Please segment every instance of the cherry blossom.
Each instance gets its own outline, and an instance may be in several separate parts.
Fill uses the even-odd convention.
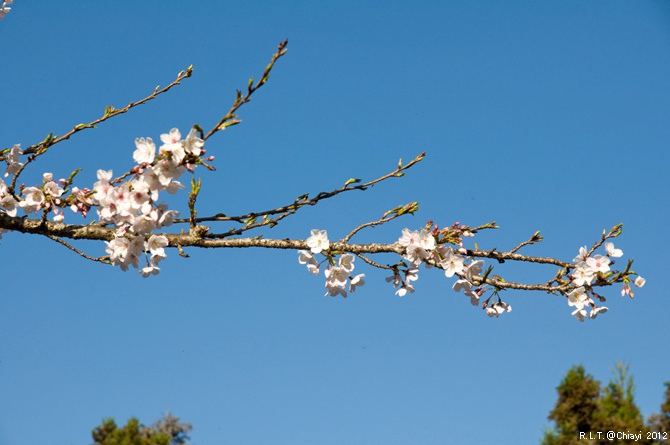
[[[409,281],[409,282],[418,280],[418,268],[414,267],[412,268],[408,268],[408,269],[404,271],[405,277],[405,281]]]
[[[181,164],[186,155],[186,152],[180,140],[181,135],[178,129],[174,128],[169,132],[171,133],[161,135],[161,140],[164,144],[160,148],[160,154],[169,160],[177,164]]]
[[[123,271],[128,270],[128,266],[131,265],[137,269],[139,266],[139,257],[142,251],[142,245],[145,239],[141,236],[137,236],[131,240],[121,236],[117,236],[112,241],[106,242],[107,246],[106,250],[110,257],[111,264],[120,266]]]
[[[349,274],[347,270],[339,266],[333,267],[327,267],[324,272],[326,277],[326,287],[342,287],[346,286],[347,281]]]
[[[398,242],[401,246],[406,247],[404,257],[415,266],[419,265],[426,260],[430,256],[430,252],[436,247],[435,238],[429,231],[424,228],[419,232],[417,231],[411,231],[406,228],[402,230],[402,235],[398,240]]]
[[[17,202],[11,194],[3,195],[0,190],[0,208],[8,215],[13,217],[16,216],[17,210]]]
[[[45,197],[44,193],[42,189],[37,187],[27,187],[22,191],[26,198],[18,204],[27,214],[36,212],[41,209],[45,202]]]
[[[197,137],[197,130],[194,128],[192,128],[184,141],[184,148],[186,152],[195,156],[200,156],[203,152],[204,142],[201,138]]]
[[[180,131],[176,128],[172,128],[169,133],[160,135],[160,138],[164,145],[164,146],[181,145],[181,135]]]
[[[470,281],[473,281],[473,277],[481,274],[483,269],[484,261],[482,260],[475,260],[465,268],[465,278]]]
[[[590,284],[594,278],[594,271],[586,262],[582,261],[577,264],[572,275],[573,279],[573,283],[577,286],[581,286]]]
[[[615,243],[610,242],[606,242],[605,244],[605,248],[608,256],[616,258],[624,256],[623,255],[623,251],[620,249],[615,249],[614,244]]]
[[[339,257],[339,266],[349,273],[354,270],[354,264],[355,256],[352,254],[345,254]]]
[[[598,306],[600,307],[593,306],[590,312],[589,317],[590,318],[594,320],[599,313],[604,313],[608,311],[608,308],[604,306]]]
[[[147,265],[138,272],[145,278],[151,275],[157,275],[161,269],[153,265]]]
[[[165,255],[164,248],[169,244],[167,237],[162,235],[158,235],[152,234],[146,242],[145,246],[145,250],[150,252],[152,255],[163,256]]]
[[[592,299],[588,295],[584,287],[582,286],[574,289],[568,293],[568,305],[576,308],[572,313],[578,320],[583,322],[586,317],[586,306],[591,306],[592,310],[590,318],[595,318],[599,312],[606,312],[608,308],[602,307],[597,309]]]
[[[606,256],[600,255],[596,255],[586,259],[586,264],[595,272],[600,272],[605,273],[609,271],[610,269],[609,265],[611,260]]]
[[[414,287],[411,285],[406,283],[402,283],[404,284],[396,291],[396,295],[400,297],[404,297],[407,293],[407,292],[412,293],[414,292]]]
[[[397,287],[403,282],[402,278],[398,272],[394,270],[394,274],[392,276],[385,278],[385,281],[389,282],[393,282],[393,287]]]
[[[306,264],[309,272],[317,276],[319,272],[319,266],[314,256],[311,252],[303,250],[299,250],[299,264]]]
[[[8,189],[6,185],[2,179],[0,179],[0,210],[5,211],[3,212],[12,217],[16,216],[18,203],[14,197],[10,194]]]
[[[586,293],[584,285],[574,289],[568,293],[568,305],[575,307],[582,308],[589,303],[590,299]]]
[[[60,197],[63,193],[64,191],[55,181],[51,180],[44,184],[44,193],[55,198],[56,198]]]
[[[511,312],[512,306],[504,302],[500,301],[490,306],[486,307],[486,314],[490,317],[495,317],[499,318],[500,315],[505,312]]]
[[[576,309],[570,314],[574,316],[580,321],[581,322],[583,322],[584,321],[587,314],[585,309],[583,307],[579,307]]]
[[[307,238],[306,243],[310,248],[312,253],[316,254],[320,253],[324,250],[328,250],[330,245],[327,235],[327,230],[322,230],[312,229],[311,232],[311,236]]]
[[[355,291],[357,287],[361,287],[365,284],[365,280],[363,280],[363,277],[365,277],[365,274],[359,274],[353,277],[350,277],[349,292],[353,292]]]
[[[578,256],[577,256],[572,260],[575,262],[584,262],[586,259],[587,251],[586,246],[582,246],[584,247],[580,247]]]
[[[8,166],[4,174],[5,178],[10,175],[16,174],[23,165],[19,160],[23,152],[20,147],[20,144],[15,144],[10,150],[9,154],[7,155],[6,160]]]
[[[456,254],[452,248],[448,248],[445,255],[443,260],[438,264],[443,268],[445,272],[445,276],[449,278],[455,274],[459,274],[463,272],[464,267],[463,263],[464,261],[464,257],[458,254]]]
[[[147,163],[148,165],[154,161],[156,150],[156,146],[151,138],[136,138],[135,141],[136,149],[133,154],[133,159],[139,164]]]
[[[402,230],[402,236],[398,239],[398,243],[403,247],[407,247],[418,244],[418,240],[419,232],[415,231],[411,231],[407,228]]]
[[[455,282],[453,286],[453,290],[457,292],[463,291],[466,296],[470,297],[470,301],[473,306],[479,306],[479,300],[480,296],[469,281],[465,279],[460,279]]]

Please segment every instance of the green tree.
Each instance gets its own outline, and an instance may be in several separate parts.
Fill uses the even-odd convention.
[[[189,445],[185,442],[189,440],[188,433],[192,428],[190,424],[180,422],[178,418],[168,413],[162,418],[158,420],[150,427],[142,425],[137,418],[131,418],[123,428],[119,428],[112,418],[106,419],[92,431],[93,445]]]
[[[661,412],[654,414],[649,417],[648,421],[649,431],[659,433],[654,436],[658,439],[651,443],[655,445],[667,444],[670,443],[670,420],[670,381],[664,383],[666,387],[665,394],[665,399],[661,406]]]
[[[621,438],[614,441],[603,440],[602,443],[630,444],[638,443],[650,443],[647,439],[647,434],[648,429],[644,422],[643,416],[634,401],[634,384],[632,376],[628,372],[628,366],[617,362],[613,378],[603,392],[600,402],[600,407],[596,414],[596,427],[598,431],[613,431],[626,434],[622,434]]]
[[[649,427],[644,423],[644,419],[634,400],[634,382],[627,365],[617,362],[612,379],[606,387],[602,388],[600,382],[585,372],[583,365],[576,366],[569,370],[557,389],[558,399],[548,418],[554,421],[554,428],[546,430],[541,445],[568,445],[587,444],[598,445],[613,444],[617,445],[632,444],[653,444],[648,438]],[[670,408],[670,399],[662,408]],[[658,422],[663,421],[663,415],[657,415]],[[607,432],[613,432],[616,436],[608,437]],[[670,385],[667,396],[670,397]]]
[[[569,445],[589,442],[580,440],[580,432],[594,431],[596,413],[599,407],[600,389],[600,383],[590,375],[586,374],[583,365],[578,365],[569,370],[557,389],[558,399],[548,418],[554,421],[556,427],[552,430],[547,430],[542,441],[542,445]]]

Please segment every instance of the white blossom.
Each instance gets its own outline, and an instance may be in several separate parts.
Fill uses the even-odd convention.
[[[445,255],[443,260],[440,262],[440,266],[445,270],[445,276],[449,278],[458,273],[459,274],[463,272],[464,267],[463,263],[464,261],[464,257],[458,254],[456,254],[452,248],[448,248]]]
[[[605,248],[608,256],[611,257],[617,258],[623,256],[623,253],[621,249],[615,249],[614,247],[614,243],[610,242],[606,242],[605,244]]]
[[[595,272],[600,272],[605,273],[610,270],[609,263],[610,265],[610,260],[607,256],[597,255],[592,256],[586,259],[586,264]]]
[[[136,138],[135,141],[136,149],[133,154],[133,159],[139,164],[147,163],[148,164],[152,163],[155,159],[156,147],[152,139],[150,138]]]
[[[306,243],[310,248],[312,253],[317,254],[325,250],[328,250],[330,245],[327,235],[327,230],[322,230],[312,229],[311,232],[311,236],[307,238]]]

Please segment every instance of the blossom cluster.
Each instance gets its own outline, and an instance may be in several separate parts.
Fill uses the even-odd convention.
[[[43,185],[39,187],[26,187],[22,189],[22,193],[25,197],[21,200],[17,200],[10,191],[5,182],[0,178],[0,211],[12,217],[16,216],[17,208],[22,208],[26,214],[31,214],[43,209],[54,213],[54,220],[61,223],[64,217],[59,207],[64,190],[62,187],[67,182],[62,178],[58,182],[54,181],[52,173],[43,173]],[[8,166],[4,175],[6,177],[12,174],[16,174],[24,164],[18,161],[23,152],[18,144],[12,147],[6,157]]]
[[[591,286],[596,280],[606,280],[610,273],[610,265],[615,263],[612,259],[623,257],[623,250],[615,248],[613,242],[605,242],[606,255],[597,254],[593,255],[588,252],[586,246],[580,247],[578,255],[572,260],[577,263],[571,276],[574,287],[567,295],[568,299],[568,305],[576,308],[571,314],[583,322],[587,316],[586,308],[591,307],[588,318],[596,318],[597,314],[607,312],[608,308],[604,306],[597,306],[594,301],[588,294],[589,290],[593,293]],[[623,279],[622,296],[628,295],[632,298],[634,294],[630,287],[630,279],[627,274]],[[645,279],[638,275],[634,282],[637,287],[642,287],[645,283]]]
[[[18,208],[22,208],[27,215],[38,211],[53,212],[54,222],[61,222],[65,219],[61,208],[68,205],[72,211],[86,217],[92,206],[96,207],[99,221],[104,224],[112,224],[116,229],[114,239],[105,243],[110,263],[126,271],[130,265],[139,269],[141,255],[147,256],[145,265],[139,272],[145,277],[159,273],[158,263],[166,257],[164,248],[168,245],[168,237],[152,233],[171,224],[178,213],[159,201],[159,196],[162,191],[172,194],[185,187],[177,180],[186,171],[193,171],[201,155],[205,153],[203,140],[197,136],[195,128],[183,139],[178,129],[174,128],[168,133],[161,135],[162,144],[158,149],[151,138],[136,138],[133,157],[137,165],[129,172],[130,180],[114,179],[112,171],[97,170],[97,180],[92,190],[73,187],[66,203],[62,197],[70,183],[64,179],[55,182],[51,173],[44,173],[42,186],[23,187],[18,201],[0,178],[0,211],[14,217]],[[6,155],[7,168],[4,177],[18,173],[24,165],[20,161],[23,152],[19,145],[15,145]]]
[[[11,8],[7,6],[13,4],[13,0],[5,0],[1,2],[0,3],[0,20],[2,20],[11,9]]]
[[[454,291],[463,293],[468,297],[473,306],[479,306],[480,298],[487,290],[484,286],[474,284],[474,277],[479,276],[482,272],[484,261],[465,257],[466,251],[462,244],[462,240],[459,236],[454,240],[460,248],[456,249],[443,243],[438,243],[441,234],[457,232],[462,236],[472,237],[474,235],[464,226],[460,226],[456,223],[452,228],[441,231],[436,227],[429,231],[425,227],[419,231],[411,231],[405,227],[402,232],[402,236],[398,239],[398,243],[405,248],[404,258],[411,263],[411,267],[403,269],[395,268],[392,276],[386,279],[398,288],[395,295],[404,296],[407,292],[414,293],[414,288],[411,282],[418,280],[418,266],[423,262],[429,267],[436,265],[443,269],[446,278],[459,277],[453,286]],[[499,294],[495,293],[481,305],[489,317],[499,317],[502,313],[512,311],[512,306],[500,300]],[[496,296],[496,301],[491,301],[492,296]]]
[[[446,277],[450,278],[456,275],[459,279],[454,285],[454,291],[463,291],[473,305],[479,305],[479,300],[485,291],[483,287],[473,285],[474,277],[482,273],[483,260],[471,260],[466,263],[465,251],[459,237],[453,239],[461,247],[457,250],[439,241],[447,231],[435,228],[431,230],[412,231],[404,229],[398,243],[405,248],[403,258],[409,262],[391,267],[393,274],[385,279],[397,289],[395,294],[401,297],[414,292],[414,283],[418,278],[418,266],[424,262],[428,268],[436,265],[443,269]],[[323,262],[329,261],[324,273],[326,277],[325,286],[327,290],[326,296],[347,296],[347,289],[352,292],[359,286],[364,285],[363,274],[352,276],[355,256],[351,254],[341,254],[336,262],[335,255],[329,251],[330,245],[326,230],[311,230],[311,236],[305,240],[310,250],[299,250],[299,263],[305,265],[310,273],[318,275]],[[511,311],[511,306],[503,301],[498,297],[495,302],[488,300],[482,305],[490,317],[499,317],[502,313]],[[462,226],[455,225],[450,234],[457,232],[462,236],[472,236],[472,234]],[[318,262],[315,256],[320,253],[326,256],[322,263]]]
[[[441,230],[430,222],[419,231],[405,228],[397,242],[403,249],[403,261],[389,267],[393,273],[386,281],[392,283],[396,289],[396,295],[401,297],[414,292],[414,284],[418,279],[419,266],[424,263],[427,268],[435,266],[443,270],[447,278],[457,277],[452,289],[467,296],[473,306],[481,306],[489,317],[497,317],[512,310],[512,306],[501,300],[498,289],[487,288],[487,277],[491,271],[491,267],[483,273],[484,261],[467,256],[467,250],[463,247],[462,238],[474,236],[469,227],[457,224]],[[615,281],[623,281],[622,295],[634,296],[630,286],[630,275],[637,275],[627,268],[623,273],[611,272],[610,265],[615,263],[613,259],[624,255],[612,242],[605,242],[606,255],[595,254],[582,247],[574,260],[577,264],[572,269],[567,290],[559,290],[567,297],[568,305],[574,308],[572,315],[582,322],[587,318],[596,318],[598,314],[607,312],[608,307],[595,305],[594,298],[605,301],[592,290],[594,285],[610,284]],[[325,271],[327,296],[347,295],[347,288],[351,291],[363,284],[363,275],[351,276],[355,255],[342,253],[337,260],[337,254],[330,251],[330,243],[325,230],[312,230],[306,243],[310,250],[299,250],[299,263],[305,265],[310,273],[318,276],[322,262],[329,261]],[[644,278],[638,276],[632,283],[641,288],[645,283]],[[321,253],[325,258],[320,264],[314,256]],[[481,303],[482,295],[492,290],[491,295]],[[611,278],[614,273],[618,273],[617,278]]]
[[[314,229],[306,242],[310,250],[299,250],[299,263],[306,265],[309,272],[315,275],[319,275],[321,263],[317,262],[315,255],[325,252],[326,259],[329,263],[324,270],[326,291],[325,295],[334,297],[340,295],[345,298],[348,296],[347,291],[353,292],[359,287],[365,284],[364,278],[366,274],[359,274],[355,276],[351,276],[351,272],[355,269],[354,263],[355,257],[353,254],[341,254],[336,264],[334,255],[327,253],[330,246],[327,234],[327,231]]]
[[[117,229],[114,240],[107,242],[107,250],[112,264],[120,266],[122,270],[127,270],[129,265],[139,269],[139,259],[143,252],[149,257],[140,273],[145,277],[160,272],[157,264],[166,257],[164,249],[168,244],[168,239],[163,235],[151,234],[155,230],[171,225],[178,212],[174,210],[168,210],[166,205],[158,202],[160,192],[166,191],[172,195],[184,187],[177,179],[188,169],[192,171],[196,164],[183,163],[190,156],[199,157],[203,150],[204,141],[196,136],[196,130],[192,129],[185,139],[181,140],[181,133],[174,127],[169,133],[160,135],[162,143],[157,155],[155,142],[150,138],[139,138],[135,140],[136,149],[133,154],[133,158],[138,164],[132,179],[115,186],[111,181],[112,171],[98,170],[99,181],[95,183],[93,199],[101,222],[114,224]],[[125,237],[126,233],[133,233],[134,237]]]

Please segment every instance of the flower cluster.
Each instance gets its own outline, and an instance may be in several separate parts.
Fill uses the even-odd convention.
[[[576,264],[571,276],[574,287],[567,295],[568,305],[576,308],[572,313],[579,321],[584,321],[587,315],[585,307],[591,307],[588,318],[596,318],[597,314],[607,312],[608,308],[604,306],[597,306],[592,298],[588,294],[589,290],[594,295],[591,285],[596,281],[606,282],[612,274],[610,266],[616,261],[612,259],[623,257],[623,250],[615,248],[613,242],[605,242],[606,255],[597,254],[593,255],[588,252],[586,246],[581,247],[578,254],[573,260]],[[629,274],[624,274],[621,296],[628,295],[632,298],[634,294],[630,287],[630,281]],[[637,276],[633,283],[638,287],[642,287],[646,283],[644,278]],[[599,299],[605,300],[600,296]]]
[[[186,138],[182,140],[180,131],[174,127],[168,134],[161,135],[162,146],[156,154],[156,146],[151,138],[137,138],[135,141],[136,149],[132,156],[138,164],[131,180],[115,186],[116,181],[112,180],[112,171],[98,170],[97,175],[99,181],[94,184],[92,199],[101,222],[114,224],[117,229],[114,240],[107,242],[106,250],[113,265],[117,265],[126,271],[129,265],[139,269],[139,259],[143,252],[149,257],[140,273],[145,277],[160,272],[157,264],[166,257],[164,249],[168,244],[168,239],[163,235],[151,234],[155,230],[171,225],[178,212],[174,210],[168,210],[166,205],[158,202],[160,192],[166,191],[172,195],[184,186],[177,180],[187,169],[192,171],[196,164],[189,164],[188,160],[203,153],[204,141],[196,136],[196,130],[192,129]],[[127,238],[128,233],[136,235]]]
[[[462,291],[469,298],[472,305],[479,306],[480,297],[487,291],[482,285],[476,286],[473,279],[482,273],[484,262],[480,260],[468,259],[463,255],[467,252],[462,243],[462,236],[473,236],[466,226],[461,226],[457,223],[450,228],[439,230],[436,226],[431,230],[424,228],[419,231],[411,231],[406,228],[402,230],[402,235],[397,242],[406,249],[403,258],[410,262],[412,267],[401,268],[395,266],[393,275],[385,279],[398,288],[396,295],[402,296],[415,291],[411,282],[418,280],[418,266],[423,262],[429,267],[436,265],[443,269],[446,277],[450,278],[456,275],[458,279],[453,286],[454,291],[458,292]],[[502,313],[511,311],[511,306],[501,300],[495,291],[492,296],[483,303],[482,307],[489,317],[499,317]],[[445,244],[449,243],[455,243],[460,247],[456,250]],[[496,303],[490,304],[493,296],[497,298]]]
[[[340,295],[345,298],[348,296],[347,292],[353,292],[359,287],[365,284],[364,278],[366,274],[359,274],[355,276],[351,276],[351,272],[355,269],[354,263],[355,257],[353,254],[341,254],[336,263],[335,255],[329,252],[330,244],[326,231],[314,229],[306,241],[307,246],[310,247],[310,251],[302,250],[299,251],[299,263],[306,265],[309,272],[317,276],[320,270],[320,264],[314,256],[320,253],[326,257],[324,261],[328,261],[328,264],[324,271],[326,278],[325,286],[327,290],[326,296],[336,296]]]
[[[396,265],[389,267],[394,273],[385,279],[397,288],[396,295],[401,297],[414,292],[414,283],[418,278],[419,267],[422,262],[428,267],[436,266],[442,269],[446,277],[458,276],[453,288],[458,292],[463,291],[473,305],[478,306],[480,298],[487,290],[483,285],[475,285],[475,277],[480,278],[485,261],[465,257],[466,250],[462,244],[462,236],[474,236],[467,227],[456,224],[449,228],[441,230],[429,223],[426,227],[417,232],[404,228],[397,244],[405,248],[402,256],[409,264],[403,261]],[[326,278],[326,296],[347,296],[347,291],[352,292],[359,286],[364,285],[363,274],[352,276],[355,255],[341,253],[338,259],[331,249],[326,230],[311,230],[311,236],[305,240],[310,250],[299,250],[298,262],[305,265],[310,273],[318,276],[322,262],[329,262],[324,271]],[[496,291],[481,305],[489,317],[498,317],[503,313],[511,311],[511,306],[501,300]],[[326,257],[321,263],[317,261],[316,256],[319,252]],[[456,244],[458,250],[446,244]],[[493,297],[497,297],[495,301],[491,301]]]
[[[65,184],[64,178],[58,181],[54,181],[52,173],[43,173],[43,186],[28,187],[22,188],[22,194],[24,198],[18,201],[10,192],[4,181],[0,178],[0,210],[10,216],[15,217],[18,208],[22,208],[27,215],[42,210],[54,212],[54,220],[57,222],[62,222],[64,217],[59,207],[61,204],[61,197],[65,190],[60,186]]]
[[[7,6],[13,4],[13,0],[5,0],[0,3],[0,20],[2,20],[11,9],[11,8]]]
[[[156,230],[171,225],[178,212],[159,202],[159,194],[164,191],[173,194],[184,187],[177,179],[187,170],[192,172],[200,160],[200,156],[205,153],[203,140],[198,135],[194,127],[183,140],[178,129],[174,128],[169,133],[161,135],[162,144],[158,149],[151,138],[136,138],[133,157],[137,165],[126,176],[130,176],[130,180],[114,179],[112,171],[97,170],[97,180],[92,190],[72,187],[67,198],[62,197],[73,179],[54,181],[52,173],[44,173],[42,186],[22,187],[18,201],[1,178],[0,181],[0,211],[12,217],[16,216],[17,208],[22,208],[27,215],[40,211],[53,213],[54,222],[64,222],[62,208],[67,207],[85,217],[92,207],[96,207],[100,223],[114,225],[116,230],[114,239],[105,243],[110,262],[125,271],[130,266],[139,268],[142,254],[147,255],[146,266],[139,271],[145,277],[159,273],[158,263],[166,257],[164,249],[168,244],[167,236],[152,234]],[[25,164],[20,162],[23,152],[17,143],[7,152],[5,177],[17,174]]]
[[[596,306],[592,298],[589,297],[584,286],[580,286],[568,293],[568,305],[576,308],[572,313],[578,320],[583,322],[587,315],[585,307],[591,307],[591,310],[588,317],[594,319],[600,313],[604,313],[608,311],[608,308],[604,306]]]

